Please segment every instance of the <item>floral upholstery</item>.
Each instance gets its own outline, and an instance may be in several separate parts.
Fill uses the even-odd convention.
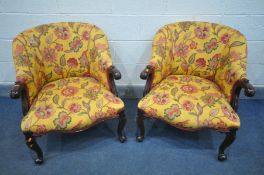
[[[13,55],[16,68],[16,81],[25,85],[28,90],[29,102],[31,106],[34,99],[43,86],[48,83],[56,80],[71,77],[90,76],[98,80],[104,85],[106,89],[110,89],[108,82],[108,70],[112,64],[112,62],[106,37],[103,31],[94,25],[82,23],[63,22],[61,23],[53,23],[36,27],[25,31],[19,34],[13,41]]]
[[[203,128],[211,128],[223,131],[234,128],[239,128],[240,124],[239,118],[233,110],[219,88],[216,84],[206,79],[190,75],[172,75],[168,76],[151,90],[147,95],[140,100],[138,107],[144,112],[146,116],[153,117],[163,120],[175,127],[187,130],[195,130]]]
[[[179,22],[166,25],[159,30],[155,36],[152,47],[152,56],[150,60],[150,64],[152,68],[152,75],[149,81],[150,92],[139,102],[138,108],[142,110],[145,116],[158,118],[167,122],[170,124],[182,129],[193,130],[204,128],[213,128],[222,131],[227,131],[231,129],[240,127],[240,121],[238,116],[233,110],[229,103],[231,102],[233,88],[238,81],[246,77],[246,67],[247,49],[246,40],[241,33],[227,26],[213,23],[201,22]]]
[[[231,99],[232,88],[237,81],[246,77],[246,65],[247,51],[246,40],[242,34],[236,30],[226,26],[214,23],[200,22],[180,22],[166,25],[158,31],[154,39],[152,49],[152,56],[150,63],[154,68],[154,76],[152,84],[152,87],[156,86],[161,81],[169,75],[173,74],[176,75],[193,75],[208,79],[216,83],[221,89],[229,102]]]
[[[41,134],[47,132],[60,130],[67,131],[78,131],[89,127],[101,120],[116,117],[124,108],[124,103],[110,92],[112,84],[109,78],[109,72],[112,65],[112,61],[107,40],[104,32],[95,25],[83,23],[62,22],[60,23],[54,23],[38,26],[20,33],[13,41],[13,54],[16,71],[16,83],[23,84],[26,89],[27,96],[30,109],[22,121],[21,128],[23,132],[29,132]]]
[[[102,120],[116,117],[119,113],[124,108],[124,104],[121,99],[115,96],[109,91],[102,84],[92,77],[72,77],[61,79],[48,83],[40,90],[29,111],[22,121],[21,128],[24,133],[28,131],[39,134],[46,133],[52,131],[57,131],[61,130],[66,131],[75,131],[82,130],[89,127]]]

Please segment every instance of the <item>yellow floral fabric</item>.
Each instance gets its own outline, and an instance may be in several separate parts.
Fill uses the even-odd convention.
[[[37,134],[41,134],[53,131],[77,131],[85,129],[102,120],[116,117],[124,108],[124,104],[121,99],[115,96],[109,91],[102,84],[92,77],[69,77],[71,78],[60,79],[46,84],[40,91],[34,101],[29,111],[22,121],[21,128],[23,132],[32,132]]]
[[[220,87],[229,103],[230,103],[233,85],[239,80],[246,77],[246,70],[247,48],[245,37],[238,31],[227,26],[213,23],[201,22],[179,22],[166,25],[159,30],[155,36],[152,47],[152,56],[150,62],[154,69],[154,76],[152,84],[152,88],[157,85],[165,78],[169,75],[193,75],[205,78],[214,82]]]
[[[151,90],[146,96],[141,99],[137,107],[142,110],[147,117],[154,117],[163,120],[172,125],[178,128],[188,130],[195,130],[205,128],[212,128],[221,131],[226,132],[233,128],[240,128],[240,120],[237,114],[233,110],[229,103],[225,98],[224,95],[216,84],[204,78],[190,75],[172,75],[168,76]]]
[[[96,26],[91,24],[67,22],[62,22],[60,23],[54,23],[38,26],[20,33],[13,41],[13,56],[16,69],[16,81],[25,85],[28,90],[29,102],[31,104],[43,85],[56,80],[71,77],[87,77],[91,76],[99,81],[109,90],[108,77],[108,70],[112,63],[107,40],[103,31]]]

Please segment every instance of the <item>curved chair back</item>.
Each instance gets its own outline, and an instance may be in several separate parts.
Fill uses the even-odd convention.
[[[246,70],[247,48],[245,37],[238,31],[230,27],[214,23],[200,22],[178,22],[163,26],[155,35],[152,47],[152,55],[150,63],[154,68],[154,75],[152,85],[152,87],[159,83],[163,79],[172,74],[178,74],[193,75],[205,78],[215,82],[222,89],[228,100],[231,98],[232,90],[233,85],[239,80],[246,77]]]
[[[49,82],[68,77],[91,76],[99,81],[109,89],[108,70],[112,62],[109,50],[108,42],[103,31],[95,25],[83,23],[65,22],[54,23],[38,26],[25,31],[16,36],[16,37],[13,41],[13,56],[16,69],[16,82],[26,85],[25,86],[28,90],[29,101],[31,105],[34,98],[43,85]]]

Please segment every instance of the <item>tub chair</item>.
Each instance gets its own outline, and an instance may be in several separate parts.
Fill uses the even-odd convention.
[[[201,22],[179,22],[166,25],[159,29],[154,38],[152,46],[152,55],[149,63],[140,75],[141,79],[147,80],[144,91],[143,97],[138,104],[138,112],[137,123],[138,127],[137,138],[139,142],[143,141],[145,132],[144,123],[144,118],[152,118],[161,120],[179,129],[190,131],[195,131],[201,129],[213,129],[227,134],[219,149],[218,156],[218,160],[222,161],[228,159],[225,150],[235,139],[237,130],[240,126],[240,118],[236,112],[238,108],[239,96],[242,87],[245,91],[245,95],[250,97],[254,95],[255,91],[246,76],[247,50],[246,39],[240,32],[227,26],[213,23]]]
[[[11,98],[22,98],[22,111],[24,116],[21,123],[21,129],[25,137],[27,146],[36,153],[35,163],[40,165],[43,161],[43,153],[36,141],[36,137],[51,132],[78,132],[86,129],[102,121],[109,119],[118,118],[119,122],[117,130],[118,138],[121,143],[127,139],[123,130],[126,122],[124,110],[124,104],[118,96],[114,80],[120,79],[121,75],[117,68],[113,66],[110,53],[107,39],[105,33],[95,25],[83,23],[65,22],[54,23],[38,26],[20,33],[13,41],[13,55],[16,72],[16,81],[10,93]]]

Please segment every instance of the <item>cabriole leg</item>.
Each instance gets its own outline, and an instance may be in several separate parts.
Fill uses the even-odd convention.
[[[142,142],[144,139],[145,132],[144,121],[144,116],[142,111],[140,110],[138,110],[137,123],[138,128],[137,131],[136,139],[138,142]]]
[[[234,141],[236,137],[236,133],[237,129],[232,129],[230,132],[226,133],[226,136],[223,142],[222,143],[219,148],[218,159],[220,161],[222,161],[227,160],[227,156],[224,151],[225,151],[225,149],[231,145]]]
[[[36,164],[42,164],[43,162],[43,154],[41,149],[37,143],[34,136],[33,137],[32,133],[24,133],[26,141],[26,143],[29,148],[30,149],[35,152],[37,156],[34,161],[35,161]]]
[[[125,127],[126,122],[125,111],[122,111],[119,115],[119,122],[117,131],[118,135],[118,138],[121,143],[125,142],[127,138],[126,137],[124,129]]]

